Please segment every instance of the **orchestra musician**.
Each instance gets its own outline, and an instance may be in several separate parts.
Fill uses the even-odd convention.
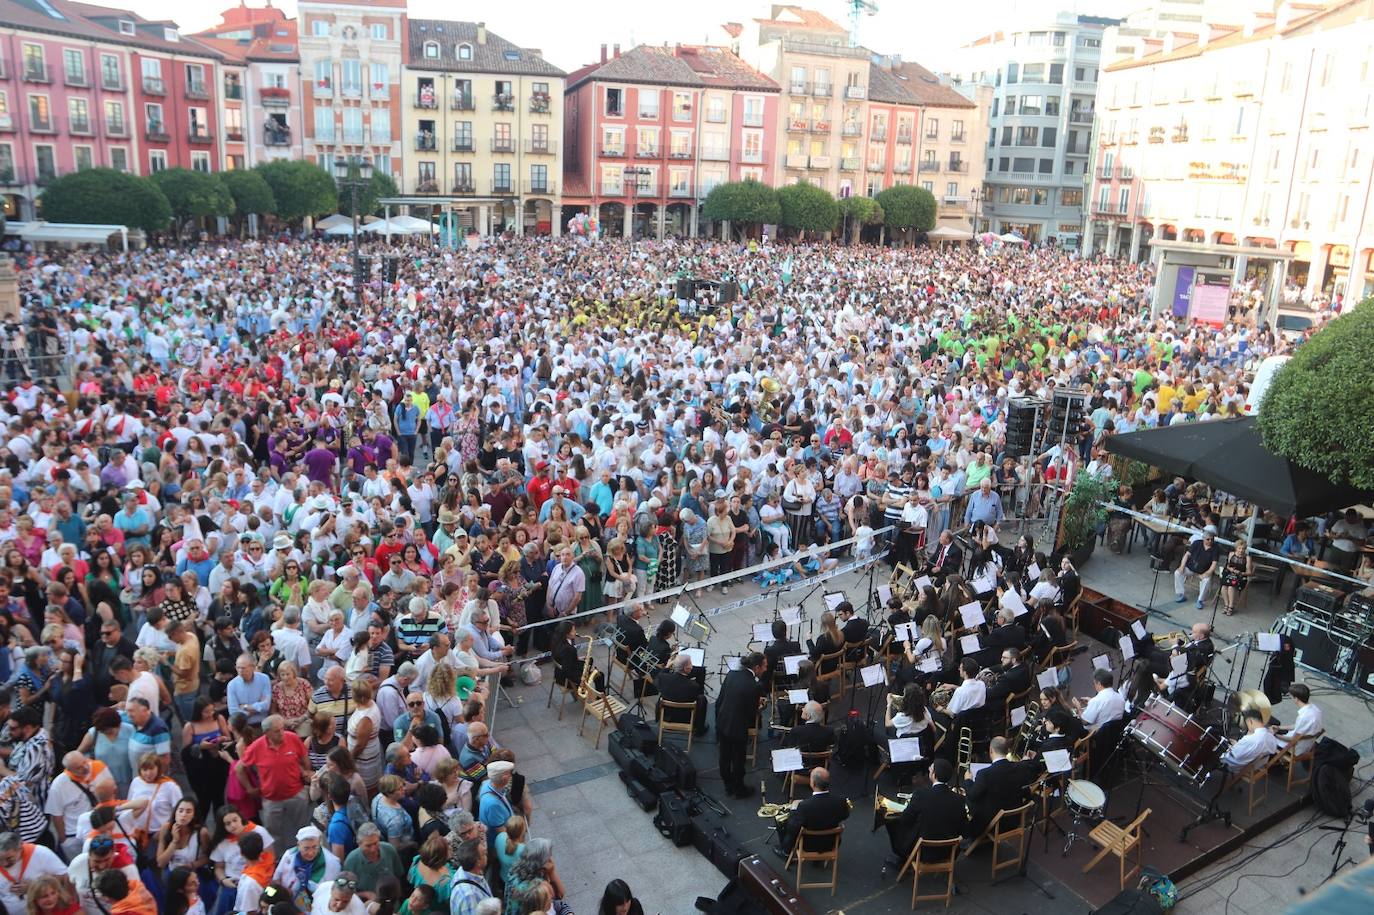
[[[995,615],[995,625],[984,640],[984,647],[989,649],[1010,648],[1020,651],[1026,644],[1026,632],[1016,621],[1016,616],[1012,610],[1005,608],[1000,608]]]
[[[1272,756],[1281,750],[1282,745],[1271,729],[1265,726],[1264,714],[1258,707],[1246,707],[1242,713],[1247,733],[1223,754],[1222,761],[1233,775],[1238,775],[1261,766]]]
[[[698,737],[707,731],[706,700],[704,693],[704,669],[700,669],[703,678],[694,677],[695,670],[690,657],[684,653],[679,653],[672,658],[667,668],[656,672],[655,679],[660,699],[678,703],[694,703],[696,708],[693,731]],[[665,707],[662,712],[665,721],[676,723],[685,723],[691,713],[682,710]]]
[[[963,555],[962,549],[954,540],[953,534],[949,529],[945,529],[939,536],[939,545],[936,550],[929,573],[933,581],[942,584],[949,575],[958,573],[962,567]]]
[[[844,645],[844,637],[837,624],[835,613],[828,610],[823,612],[820,619],[821,633],[809,646],[809,654],[812,660],[816,661],[823,655],[833,654]],[[828,661],[828,666],[821,669],[820,673],[831,673],[839,662],[834,661]]]
[[[1004,736],[995,736],[989,743],[990,764],[979,771],[965,789],[970,816],[969,830],[966,834],[970,839],[979,836],[999,811],[1015,809],[1025,803],[1029,786],[1038,777],[1041,767],[1039,763],[1034,761],[1014,762],[1006,758],[1009,750],[1009,740]]]
[[[766,670],[766,660],[760,652],[752,652],[741,659],[740,668],[729,672],[721,684],[715,707],[716,728],[720,774],[725,786],[726,793],[738,798],[745,798],[753,795],[753,789],[744,783],[748,732],[757,722],[760,707],[765,697],[761,678]]]
[[[995,707],[1005,702],[1008,696],[1021,693],[1029,689],[1032,683],[1030,670],[1024,662],[1020,651],[1012,647],[1003,648],[1001,656],[1001,664],[996,668],[997,678],[992,685],[988,686],[985,700],[988,705]]]
[[[676,632],[676,624],[670,619],[666,619],[659,624],[653,636],[649,638],[645,649],[653,656],[659,667],[666,667],[674,652],[671,641]]]
[[[1106,725],[1123,719],[1125,712],[1125,700],[1114,688],[1114,677],[1111,671],[1098,668],[1093,673],[1093,686],[1095,695],[1090,700],[1075,698],[1075,705],[1080,711],[1081,718],[1090,733],[1096,733]]]
[[[889,695],[882,730],[874,736],[880,746],[886,746],[889,739],[919,738],[920,755],[921,759],[913,763],[890,763],[889,766],[894,773],[899,786],[909,785],[916,774],[924,774],[929,766],[935,738],[935,730],[926,692],[917,684],[909,684],[900,696]]]
[[[770,691],[777,687],[780,677],[787,677],[784,666],[784,658],[803,654],[800,643],[789,638],[787,624],[781,619],[774,619],[771,625],[772,642],[763,650],[768,664],[767,681]]]
[[[812,793],[809,797],[801,801],[788,817],[786,822],[778,831],[779,846],[773,849],[780,857],[786,858],[794,847],[803,829],[822,831],[838,827],[850,815],[850,805],[844,798],[830,793],[830,774],[825,768],[817,767],[811,771],[809,777]],[[830,850],[836,839],[822,837],[809,839],[805,851],[821,852]]]
[[[573,621],[565,621],[557,624],[551,652],[555,663],[554,675],[556,684],[575,689],[580,683],[584,661],[579,658],[575,639],[576,633]]]
[[[1082,736],[1082,725],[1078,718],[1061,706],[1055,706],[1042,715],[1041,722],[1044,736],[1031,743],[1031,754],[1041,754],[1054,750],[1072,750],[1076,740]],[[1078,737],[1072,736],[1076,733]]]
[[[846,600],[838,604],[836,609],[844,642],[847,648],[846,659],[850,661],[861,660],[868,647],[869,623],[865,618],[857,615],[852,604]]]
[[[931,784],[916,791],[900,816],[886,823],[892,854],[889,863],[899,864],[907,860],[919,839],[942,840],[960,838],[966,833],[969,822],[968,810],[964,797],[954,791],[950,784],[954,774],[953,762],[943,758],[936,758],[930,766]]]

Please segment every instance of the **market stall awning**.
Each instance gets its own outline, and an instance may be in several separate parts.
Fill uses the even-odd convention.
[[[939,226],[926,233],[928,239],[951,241],[963,241],[970,240],[974,237],[972,232],[958,228],[943,226]]]
[[[75,224],[35,221],[18,223],[7,223],[5,235],[15,235],[29,243],[108,244],[113,236],[119,235],[124,250],[128,249],[128,228],[122,225],[112,224]]]
[[[1333,482],[1322,474],[1304,469],[1264,448],[1255,417],[1189,423],[1106,437],[1105,442],[1109,451],[1209,485],[1283,516],[1307,517],[1369,501],[1369,491]]]

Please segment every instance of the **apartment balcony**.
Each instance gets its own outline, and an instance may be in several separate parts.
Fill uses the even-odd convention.
[[[624,186],[622,183],[610,182],[604,182],[601,187],[601,195],[604,196],[616,197],[624,195]]]
[[[415,192],[423,194],[435,194],[439,193],[440,187],[438,181],[431,176],[427,175],[417,176],[415,184]]]
[[[313,85],[313,96],[316,98],[332,98],[335,92],[330,78],[316,80]]]
[[[244,92],[242,84],[237,82],[227,82],[224,86],[224,98],[227,100],[243,100],[244,96]]]
[[[457,153],[471,153],[475,152],[475,147],[473,138],[469,136],[455,136],[451,142],[451,151]]]
[[[148,77],[144,76],[142,80],[142,87],[145,95],[162,96],[166,94],[165,84],[163,79],[159,77]]]
[[[894,164],[893,169],[894,174],[910,174],[912,171],[912,164],[909,162],[899,162]],[[922,169],[925,170],[926,163],[922,163]]]
[[[844,98],[852,100],[864,100],[867,96],[866,87],[851,85],[846,87]]]
[[[832,167],[833,160],[831,156],[810,156],[808,166],[811,170],[828,170]]]
[[[600,149],[600,156],[610,158],[624,158],[626,154],[624,146],[603,146]]]
[[[810,85],[806,82],[793,82],[789,84],[789,95],[805,96],[810,94]]]
[[[551,100],[548,94],[540,94],[538,95],[531,95],[529,102],[529,109],[530,113],[548,114],[551,110]]]
[[[290,106],[291,100],[291,94],[290,89],[283,87],[263,87],[259,89],[260,102],[264,107],[285,108]]]
[[[1115,171],[1112,165],[1102,165],[1097,171],[1097,175],[1100,179],[1107,180],[1112,180]]]
[[[24,82],[39,83],[51,83],[51,74],[48,66],[44,63],[32,61],[26,61],[23,66],[22,71],[22,78]]]
[[[437,139],[433,133],[422,133],[416,135],[414,139],[414,147],[415,151],[428,152],[433,152],[437,150]]]
[[[638,145],[635,151],[635,158],[648,159],[656,159],[661,157],[661,151],[658,146],[646,145]]]
[[[961,143],[966,141],[966,133],[961,131],[959,132],[951,133],[950,140],[952,142]]]
[[[532,178],[530,184],[527,188],[525,193],[532,195],[544,195],[553,196],[557,194],[556,182],[549,180],[538,181]]]
[[[0,168],[0,185],[7,186],[16,186],[24,183],[21,173],[17,172],[12,166],[8,167]]]
[[[149,142],[166,143],[170,141],[170,136],[161,124],[155,122],[148,125],[145,131],[145,137]]]
[[[730,151],[728,147],[703,147],[701,151],[701,159],[708,161],[728,161],[730,157]]]
[[[526,139],[524,142],[524,149],[527,154],[548,155],[556,155],[558,151],[558,146],[557,141],[545,139]]]
[[[668,193],[669,198],[689,198],[693,197],[693,193],[690,187],[670,187]]]
[[[876,142],[886,142],[888,133],[885,127],[883,128],[874,128],[870,134],[870,140]]]
[[[763,162],[766,154],[761,150],[757,151],[745,150],[740,154],[740,161],[744,163],[755,164],[759,164]]]
[[[54,120],[50,115],[46,116],[37,116],[30,112],[30,129],[34,132],[50,133],[55,131]]]
[[[452,185],[452,193],[457,194],[474,194],[476,190],[474,182],[470,179],[460,179],[454,181]]]
[[[16,129],[13,116],[7,113],[0,113],[0,132],[12,132]]]
[[[690,149],[681,149],[669,150],[669,158],[675,160],[691,160],[694,156],[694,152]]]
[[[1186,129],[1175,129],[1171,135],[1171,142],[1176,143],[1184,143],[1188,141],[1188,133]]]
[[[913,141],[913,136],[911,133],[903,132],[897,132],[895,139],[895,143],[902,145],[911,145]]]
[[[919,163],[919,171],[923,173],[938,173],[941,169],[941,165],[938,161],[924,160]]]
[[[491,194],[511,195],[516,193],[516,184],[513,179],[507,180],[493,179],[491,183]]]
[[[184,91],[184,95],[187,99],[198,100],[208,100],[210,96],[207,88],[204,83],[188,83]]]
[[[491,152],[496,153],[515,153],[515,148],[514,139],[507,137],[503,138],[495,137],[491,139]]]
[[[960,159],[958,160],[950,160],[946,163],[945,170],[952,173],[967,173],[968,161]]]
[[[1153,144],[1161,144],[1165,142],[1165,131],[1161,126],[1156,128],[1151,128],[1148,135],[1148,143]]]
[[[764,126],[764,119],[761,113],[752,113],[746,112],[743,116],[742,120],[745,127],[760,128]]]
[[[76,118],[74,117],[69,120],[69,133],[81,135],[89,135],[93,133],[91,123],[89,118]]]
[[[1065,155],[1070,156],[1085,157],[1089,155],[1089,150],[1086,145],[1081,147],[1075,146],[1065,148]],[[1112,141],[1105,141],[1107,146],[1113,145]]]
[[[725,123],[727,120],[727,113],[723,110],[708,110],[704,116],[705,120],[710,123]]]
[[[101,81],[101,88],[106,91],[115,92],[125,92],[125,86],[121,77],[117,75],[113,76],[103,75]],[[4,74],[0,74],[0,78],[4,78]]]
[[[839,169],[842,171],[854,172],[859,170],[861,160],[857,157],[841,157],[839,160]]]
[[[804,154],[787,154],[784,163],[786,168],[801,169],[807,168],[808,164],[808,157]]]
[[[244,138],[244,133],[241,127],[236,127],[234,128],[226,128],[225,133],[226,140],[233,142],[242,142]]]
[[[871,172],[882,173],[886,171],[886,164],[885,160],[874,160],[867,163],[865,167],[866,171]]]
[[[71,87],[84,88],[89,86],[88,80],[85,72],[72,72],[64,70],[64,85]]]
[[[793,118],[789,117],[787,123],[787,130],[790,132],[807,132],[810,127],[810,123],[808,119],[804,118]]]
[[[188,140],[191,144],[200,145],[208,145],[213,142],[214,136],[208,130],[194,127],[188,131]]]
[[[345,129],[342,133],[342,144],[348,146],[360,146],[366,144],[367,138],[366,130],[359,128],[357,129]]]
[[[818,120],[813,121],[811,125],[811,132],[825,134],[829,134],[831,130],[831,122],[827,120]]]
[[[833,84],[828,82],[824,83],[818,82],[812,85],[812,96],[818,98],[829,98],[833,97]]]
[[[1069,117],[1069,122],[1072,124],[1090,125],[1094,120],[1094,111],[1083,111],[1071,111]]]
[[[264,128],[264,145],[271,147],[280,147],[289,146],[291,142],[289,130],[281,129]]]
[[[515,103],[513,95],[509,93],[501,93],[493,96],[492,111],[513,112],[515,109]]]
[[[343,83],[340,88],[341,94],[344,98],[361,98],[363,94],[363,87],[361,83]]]
[[[846,137],[858,137],[862,135],[862,124],[857,122],[845,122],[842,127],[842,135]]]
[[[1116,174],[1119,179],[1126,180],[1132,180],[1134,176],[1133,168],[1129,166],[1118,166],[1116,170]]]
[[[422,90],[418,91],[413,101],[413,107],[418,109],[435,110],[439,107],[438,99],[432,88],[427,91]]]
[[[115,120],[111,121],[107,121],[105,125],[105,132],[108,136],[117,137],[123,137],[127,136],[127,123],[123,120]]]
[[[469,94],[460,94],[450,98],[450,110],[461,111],[476,111],[475,102],[473,96]]]
[[[35,184],[41,187],[46,187],[55,181],[59,175],[57,171],[43,168],[39,168],[35,178]]]

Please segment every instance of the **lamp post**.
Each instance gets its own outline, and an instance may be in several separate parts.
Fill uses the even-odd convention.
[[[622,173],[623,179],[631,180],[630,207],[630,240],[634,241],[634,233],[635,219],[637,215],[637,193],[641,186],[641,181],[651,173],[650,169],[645,167],[629,166],[623,169]]]
[[[360,222],[358,194],[360,190],[369,187],[372,163],[365,157],[351,156],[346,158],[340,157],[335,159],[336,170],[344,175],[335,179],[337,184],[350,192],[350,210],[352,221],[352,251],[355,281],[354,290],[355,305],[361,306],[361,279],[365,276],[359,251],[359,236]]]
[[[976,237],[978,233],[980,206],[980,190],[977,186],[971,189],[971,199],[972,209],[971,218],[973,226],[973,232]]]

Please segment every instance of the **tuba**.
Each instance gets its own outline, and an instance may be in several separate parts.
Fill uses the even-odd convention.
[[[760,393],[755,404],[755,413],[762,422],[772,422],[778,418],[778,407],[776,399],[782,388],[782,384],[770,376],[763,376],[759,382]]]

